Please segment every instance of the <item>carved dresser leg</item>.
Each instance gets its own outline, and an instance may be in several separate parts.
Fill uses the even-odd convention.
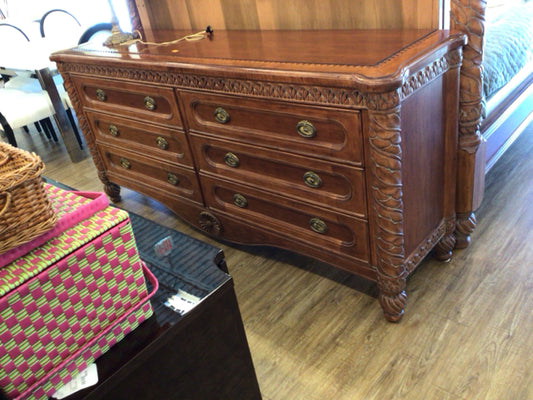
[[[470,236],[474,230],[476,226],[476,219],[474,213],[466,213],[464,214],[458,214],[457,216],[456,229],[455,233],[456,239],[455,248],[463,249],[469,246],[470,240]]]
[[[406,281],[404,277],[389,277],[379,273],[378,276],[379,302],[386,319],[391,322],[397,322],[402,318],[406,304],[407,298],[405,290]]]
[[[436,259],[440,261],[450,261],[452,255],[452,251],[455,247],[456,239],[454,234],[450,234],[442,238],[436,245],[434,249],[434,254]]]
[[[105,171],[99,171],[99,178],[104,185],[104,191],[110,199],[111,201],[115,203],[120,201],[121,199],[120,193],[121,189],[120,186],[114,183],[110,182],[105,173]]]
[[[111,201],[115,203],[120,201],[121,199],[120,191],[121,189],[119,185],[112,183],[108,181],[108,182],[104,184],[104,190],[106,194],[107,194]]]
[[[456,245],[456,235],[455,237],[456,222],[455,218],[448,218],[445,224],[446,229],[444,235],[434,248],[434,252],[435,258],[441,261],[450,261],[452,255],[452,251]]]

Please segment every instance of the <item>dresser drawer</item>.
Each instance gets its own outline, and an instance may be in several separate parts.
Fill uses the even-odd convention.
[[[113,182],[113,177],[115,176],[144,184],[154,189],[158,189],[172,194],[187,198],[196,202],[202,203],[202,198],[197,177],[193,169],[185,168],[158,160],[146,157],[117,148],[109,146],[99,146],[99,151],[103,160],[108,178]]]
[[[246,186],[202,175],[200,178],[207,206],[230,215],[265,230],[269,230],[292,240],[296,239],[314,247],[330,252],[347,256],[364,261],[369,261],[368,226],[366,221],[343,214],[331,212],[323,209],[278,196],[266,193]]]
[[[97,142],[104,144],[109,144],[144,154],[153,156],[164,160],[189,166],[193,165],[192,158],[185,133],[180,130],[171,129],[156,125],[152,125],[110,115],[90,112],[85,112],[90,123]]]
[[[199,170],[226,179],[230,179],[287,196],[326,207],[363,217],[367,216],[366,200],[364,178],[364,171],[360,168],[342,165],[292,154],[264,149],[238,143],[219,140],[201,136],[191,135],[191,143]]]
[[[178,91],[191,132],[199,132],[252,144],[279,149],[310,156],[343,161],[356,165],[363,165],[363,154],[360,111],[352,110],[338,110],[330,108],[306,106],[289,103],[285,103],[194,92],[190,91]]]
[[[143,120],[166,124],[182,128],[182,122],[173,90],[169,88],[126,82],[115,81],[97,78],[80,77],[74,76],[73,80],[85,108],[110,112]]]

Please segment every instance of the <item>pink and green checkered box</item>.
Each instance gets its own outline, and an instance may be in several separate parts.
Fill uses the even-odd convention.
[[[45,399],[152,314],[152,307],[148,300],[157,288],[157,282],[140,260],[127,212],[111,207],[106,207],[0,269],[0,387],[10,398],[21,399],[29,398]],[[146,289],[145,276],[151,281],[154,289],[149,295]]]

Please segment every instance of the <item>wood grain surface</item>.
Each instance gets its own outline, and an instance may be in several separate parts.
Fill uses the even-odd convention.
[[[439,0],[321,0],[274,0],[270,1],[254,0],[129,0],[136,3],[141,23],[145,29],[187,29],[200,30],[211,24],[214,30],[227,29],[233,30],[244,29],[260,29],[264,30],[281,29],[342,29],[409,28],[426,29],[437,28],[439,23]]]

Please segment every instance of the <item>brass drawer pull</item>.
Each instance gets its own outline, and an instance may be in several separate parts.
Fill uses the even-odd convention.
[[[303,179],[306,185],[312,188],[318,188],[322,186],[322,181],[320,177],[315,173],[311,171],[307,171],[303,176]]]
[[[147,95],[144,99],[144,104],[147,110],[152,111],[156,109],[156,103],[154,99],[148,96]]]
[[[318,218],[311,218],[309,222],[309,225],[312,230],[317,233],[322,234],[326,233],[327,229],[327,226],[325,222]]]
[[[125,169],[130,169],[131,167],[131,163],[125,158],[121,158],[120,161],[120,165]]]
[[[233,197],[233,201],[235,205],[241,208],[244,208],[248,206],[248,203],[246,199],[243,195],[239,194],[235,194]]]
[[[119,132],[117,127],[115,125],[111,124],[110,126],[109,124],[108,130],[111,135],[115,137],[117,137],[119,136]]]
[[[230,119],[230,116],[228,112],[221,107],[217,107],[214,112],[214,116],[216,121],[221,123],[223,124],[227,123]]]
[[[228,152],[224,157],[224,162],[229,166],[233,168],[235,168],[239,166],[240,164],[239,158],[234,154],[230,152]]]
[[[107,97],[107,96],[104,90],[100,89],[97,89],[96,92],[96,96],[99,101],[106,101]]]
[[[311,138],[315,136],[316,136],[316,129],[313,125],[313,124],[306,120],[303,120],[297,123],[297,131],[299,135],[305,138]]]
[[[169,172],[168,174],[167,172],[167,181],[171,184],[175,186],[178,185],[179,181],[178,177],[174,174]]]
[[[163,150],[167,150],[169,146],[167,140],[160,136],[156,138],[155,142],[157,146],[158,147]]]

